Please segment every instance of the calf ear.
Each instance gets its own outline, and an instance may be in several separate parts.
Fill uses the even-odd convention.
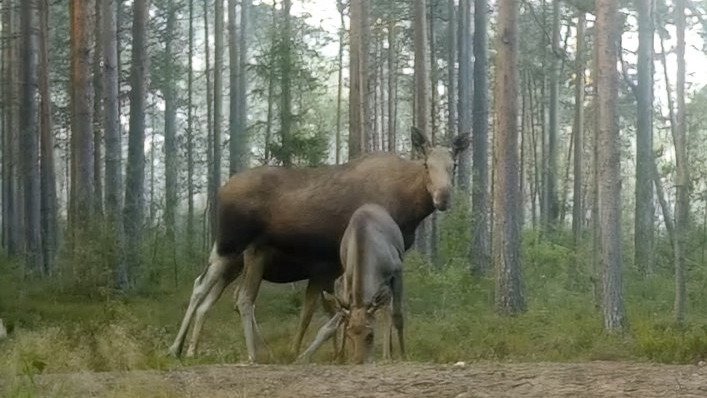
[[[425,135],[418,127],[412,126],[411,129],[411,139],[413,150],[426,156],[427,156],[429,150],[431,146],[429,141]]]
[[[461,134],[455,137],[452,142],[452,149],[454,157],[458,156],[462,152],[466,150],[470,146],[470,141],[469,134],[468,133],[464,134]]]
[[[391,300],[391,293],[390,288],[386,285],[382,285],[374,296],[372,301],[368,307],[368,313],[373,313],[379,309],[389,304]]]

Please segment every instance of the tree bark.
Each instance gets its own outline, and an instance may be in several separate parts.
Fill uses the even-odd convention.
[[[616,331],[624,329],[626,324],[623,296],[621,235],[620,174],[620,140],[616,109],[618,93],[617,48],[618,30],[618,2],[614,0],[596,0],[596,67],[597,107],[596,111],[598,140],[597,144],[598,152],[598,199],[600,247],[602,271],[604,326],[607,331]]]
[[[494,184],[494,217],[493,260],[496,272],[496,290],[495,295],[496,311],[504,316],[525,312],[526,306],[523,289],[520,252],[521,246],[521,234],[520,203],[518,129],[517,123],[518,109],[518,11],[519,5],[517,0],[500,0],[498,4],[498,29],[496,66],[497,76],[495,87],[496,124],[494,140],[494,168],[496,172]]]
[[[252,0],[241,0],[240,13],[240,21],[239,52],[238,85],[237,100],[238,118],[237,122],[238,160],[238,171],[247,169],[249,165],[250,153],[248,149],[248,139],[247,110],[248,104],[247,100],[248,86],[248,42],[250,11],[252,7]]]
[[[146,30],[148,14],[148,0],[134,0],[133,7],[132,42],[132,56],[130,78],[131,89],[130,94],[130,110],[127,165],[126,170],[124,219],[124,229],[126,237],[126,259],[129,278],[134,282],[137,270],[141,263],[140,258],[141,253],[142,235],[145,208],[145,154],[144,150],[145,132],[145,114],[146,84],[148,69]]]
[[[21,175],[24,198],[25,253],[25,271],[30,274],[40,274],[45,273],[41,237],[41,206],[39,148],[39,127],[37,98],[38,92],[38,82],[37,78],[38,66],[38,52],[36,30],[37,25],[36,0],[26,0],[20,3],[20,52],[21,56],[20,73],[21,79],[19,124],[21,152]]]
[[[207,187],[208,207],[206,220],[209,226],[208,231],[205,237],[205,246],[207,249],[215,235],[215,218],[216,214],[215,205],[215,196],[218,182],[214,181],[213,165],[214,161],[214,139],[213,106],[213,91],[211,73],[211,60],[210,56],[211,50],[209,39],[209,2],[204,0],[203,5],[204,33],[205,59],[206,93],[207,115]]]
[[[451,139],[457,130],[457,73],[456,69],[457,53],[457,14],[454,0],[449,0],[447,5],[448,11],[448,21],[447,26],[448,32],[447,37],[449,48],[447,56],[448,73],[447,92],[447,113],[448,117],[447,124],[447,138]]]

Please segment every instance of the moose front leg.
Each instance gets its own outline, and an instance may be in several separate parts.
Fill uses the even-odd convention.
[[[254,302],[257,296],[262,279],[266,260],[267,252],[250,247],[244,252],[245,265],[243,279],[237,293],[236,301],[244,330],[244,336],[246,341],[246,345],[250,362],[256,362],[258,359],[258,343],[263,341],[256,323],[254,312]]]

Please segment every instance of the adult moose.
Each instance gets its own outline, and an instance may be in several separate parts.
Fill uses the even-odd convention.
[[[371,361],[374,341],[375,317],[379,311],[383,311],[383,355],[386,360],[391,360],[391,335],[393,322],[397,332],[401,356],[404,356],[403,317],[402,309],[403,277],[402,260],[404,249],[403,237],[399,228],[386,210],[377,205],[367,204],[355,211],[341,241],[340,255],[344,268],[343,274],[337,281],[334,296],[324,293],[328,299],[336,303],[337,312],[319,331],[315,340],[305,352],[300,356],[299,360],[308,361],[316,350],[343,325],[346,336],[350,338],[353,344],[353,362],[359,364]]]
[[[402,232],[406,250],[413,244],[416,229],[420,222],[436,209],[445,210],[450,206],[454,160],[469,144],[468,135],[457,136],[452,142],[451,149],[439,146],[433,148],[421,131],[413,127],[411,133],[412,147],[422,155],[421,160],[407,160],[390,153],[369,154],[343,165],[295,169],[279,167],[259,167],[234,175],[219,191],[217,201],[217,225],[215,243],[207,268],[195,281],[193,292],[178,335],[169,351],[178,355],[194,313],[216,285],[222,283],[224,274],[232,270],[240,255],[244,254],[243,277],[236,301],[241,316],[249,359],[255,362],[261,337],[258,333],[253,310],[253,304],[265,274],[297,274],[287,266],[310,262],[327,265],[326,273],[334,272],[338,275],[341,271],[338,251],[341,238],[353,212],[365,203],[375,203],[386,209]],[[273,259],[279,253],[297,262],[279,263]]]

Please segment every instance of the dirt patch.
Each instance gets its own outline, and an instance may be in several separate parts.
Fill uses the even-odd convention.
[[[662,365],[613,362],[589,362],[585,363],[470,363],[461,366],[411,363],[398,363],[359,366],[337,365],[215,365],[181,368],[169,371],[147,371],[61,374],[43,375],[35,378],[35,387],[39,395],[82,396],[200,397],[444,397],[467,398],[473,397],[527,396],[610,397],[619,396],[656,397],[660,396],[707,397],[707,368],[693,365]]]

